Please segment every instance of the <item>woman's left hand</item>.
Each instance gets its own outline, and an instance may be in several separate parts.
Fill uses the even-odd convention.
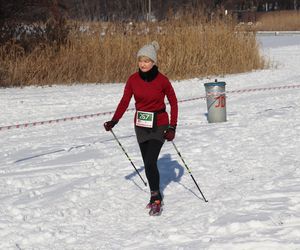
[[[168,141],[172,141],[175,137],[175,131],[176,131],[175,127],[170,126],[165,132],[164,135],[164,139],[166,139]]]

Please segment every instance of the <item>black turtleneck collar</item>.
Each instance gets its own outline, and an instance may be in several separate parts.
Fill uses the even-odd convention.
[[[147,82],[150,82],[154,80],[158,74],[159,73],[158,68],[155,64],[149,71],[145,72],[142,72],[139,68],[139,74],[142,79]]]

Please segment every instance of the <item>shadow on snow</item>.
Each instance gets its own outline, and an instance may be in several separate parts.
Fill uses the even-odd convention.
[[[184,167],[177,162],[179,161],[173,160],[171,158],[171,154],[164,154],[158,161],[158,166],[160,174],[160,187],[162,195],[163,197],[163,193],[166,188],[171,182],[175,182],[182,186],[187,190],[189,191],[198,198],[201,199],[193,190],[187,187],[183,184],[180,182],[182,177],[184,173]],[[125,179],[133,181],[136,186],[143,191],[146,192],[141,186],[142,181],[140,179],[136,182],[134,178],[132,177],[138,177],[136,171],[133,171],[133,172],[125,176]],[[139,172],[140,173],[145,170],[144,166],[142,166],[136,170]]]
[[[157,164],[159,169],[160,175],[160,189],[162,194],[163,192],[168,185],[172,182],[179,182],[184,173],[184,169],[176,160],[172,160],[170,154],[166,154],[159,158],[159,159]],[[141,187],[135,182],[136,181],[132,178],[137,176],[137,172],[135,171],[125,176],[125,179],[130,180],[132,180],[140,189]],[[143,166],[139,168],[136,169],[140,173],[146,168]]]

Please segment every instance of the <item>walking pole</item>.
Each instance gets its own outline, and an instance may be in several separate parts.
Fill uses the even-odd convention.
[[[120,142],[116,136],[112,129],[110,130],[113,135],[115,139],[118,143],[121,148],[127,157],[131,164],[134,168],[136,172],[139,176],[143,182],[146,187],[147,185],[147,184],[144,180],[140,174],[132,161],[125,150]]]
[[[172,141],[171,141],[174,147],[177,152],[177,153],[181,159],[190,175],[198,189],[203,198],[205,202],[208,202],[204,196],[198,185],[193,176],[190,169],[189,168],[182,157],[174,142]]]

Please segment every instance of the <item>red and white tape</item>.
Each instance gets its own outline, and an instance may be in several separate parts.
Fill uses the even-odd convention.
[[[204,96],[193,98],[177,101],[180,102],[184,102],[196,100],[202,99],[206,99],[208,95],[209,96],[213,96],[216,97],[226,94],[238,93],[238,94],[251,92],[262,91],[276,90],[287,89],[300,88],[300,84],[298,85],[290,85],[274,87],[255,88],[247,89],[235,90],[231,91],[219,92],[212,92],[208,93]]]
[[[51,124],[68,121],[72,121],[76,120],[90,118],[105,115],[111,114],[115,113],[112,111],[108,111],[110,112],[102,112],[93,114],[85,115],[70,117],[63,118],[51,120],[42,121],[27,123],[13,125],[0,127],[0,131],[3,130],[8,130],[16,128],[24,128],[41,125]],[[134,110],[133,108],[131,109],[127,109],[127,111]]]
[[[114,114],[114,111],[111,111],[107,112],[103,112],[92,114],[77,116],[63,118],[51,120],[42,121],[27,123],[4,126],[0,127],[0,131],[8,130],[13,129],[20,128],[24,128],[41,125],[52,124],[63,122],[76,120],[89,118],[101,116],[103,115]],[[246,93],[260,91],[278,90],[287,89],[300,88],[300,84],[296,85],[289,85],[274,87],[257,88],[247,89],[237,90],[222,92],[213,93],[209,93],[205,96],[204,96],[177,101],[180,103],[197,100],[202,99],[206,99],[208,95],[218,96],[226,94],[239,93]],[[130,108],[125,111],[130,111],[135,110],[134,108]]]
[[[300,88],[300,84],[296,85],[289,85],[273,87],[256,88],[251,89],[237,90],[230,91],[226,91],[226,93],[244,93],[248,92],[263,91],[276,90],[289,89]]]

